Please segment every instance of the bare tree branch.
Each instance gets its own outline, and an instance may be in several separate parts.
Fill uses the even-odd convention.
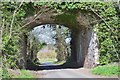
[[[19,9],[22,5],[24,0],[20,3],[20,4],[18,8],[14,11],[11,23],[10,28],[10,33],[8,41],[10,40],[12,33],[13,25],[15,17],[16,14]]]
[[[29,22],[25,24],[21,27],[21,29],[30,24],[30,23],[35,21],[38,17],[39,16],[43,14],[44,12],[49,11],[49,8],[43,11],[40,10],[36,15],[35,13],[35,16],[32,21]]]

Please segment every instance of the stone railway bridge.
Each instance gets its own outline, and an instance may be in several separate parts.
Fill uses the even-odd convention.
[[[27,33],[25,32],[28,32],[34,28],[35,27],[39,25],[46,24],[50,24],[55,25],[53,24],[63,25],[67,27],[71,30],[71,39],[72,37],[71,44],[71,56],[69,61],[67,61],[68,66],[73,66],[73,65],[77,67],[83,67],[90,68],[94,67],[99,63],[98,60],[98,43],[96,33],[93,31],[94,27],[94,22],[96,19],[96,17],[94,13],[86,11],[77,10],[62,12],[57,12],[56,10],[47,8],[45,7],[46,8],[41,8],[39,12],[38,10],[38,13],[32,16],[27,17],[23,22],[23,26],[22,29],[23,29],[20,34],[21,39],[20,40],[21,47],[20,52],[20,54],[22,58],[22,60],[20,60],[20,65],[21,63],[22,68],[26,68],[27,62],[27,56],[29,55],[28,50],[29,47],[28,44],[29,43],[27,39],[28,37]]]

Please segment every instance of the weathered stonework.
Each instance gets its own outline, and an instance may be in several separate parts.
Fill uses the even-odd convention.
[[[99,60],[97,59],[99,59],[98,55],[99,57],[98,50],[98,41],[96,33],[92,30],[94,29],[89,29],[87,32],[86,38],[87,36],[87,42],[86,40],[87,44],[87,50],[85,58],[84,67],[89,68],[91,68],[97,66],[99,64]]]

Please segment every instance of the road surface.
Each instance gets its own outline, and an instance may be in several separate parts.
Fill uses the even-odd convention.
[[[43,75],[41,76],[44,78],[118,78],[118,76],[106,77],[97,75],[93,75],[90,70],[91,69],[80,68],[76,69],[72,69],[69,68],[65,69],[53,69],[43,70],[39,72],[38,70],[38,73]],[[43,63],[43,65],[46,69],[49,68],[50,65],[55,65],[52,63],[46,62],[48,63]]]
[[[63,69],[49,70],[43,70],[42,73],[43,75],[44,73],[43,78],[111,78],[109,77],[107,77],[95,75],[91,74],[89,70],[82,68],[78,69]],[[111,77],[113,78],[118,78],[116,77]]]
[[[44,77],[47,78],[92,78],[92,76],[87,75],[80,72],[77,71],[79,70],[69,69],[59,69],[57,70],[45,70],[44,73],[45,74]]]

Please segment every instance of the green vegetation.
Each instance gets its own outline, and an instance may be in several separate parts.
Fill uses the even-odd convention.
[[[57,62],[57,57],[56,59],[57,53],[56,54],[55,50],[49,49],[49,47],[48,46],[44,46],[41,51],[40,50],[37,54],[37,58],[40,60],[38,62],[42,63],[49,62],[55,63],[56,65],[65,63],[65,61]],[[47,51],[42,51],[42,50],[46,50]]]
[[[48,46],[44,46],[37,54],[37,58],[38,58],[40,63],[49,62],[55,62],[57,53],[56,54],[55,50],[49,49]]]
[[[8,70],[4,68],[3,67],[0,71],[2,75],[1,74],[2,78],[10,78],[11,76],[8,71]]]
[[[11,68],[14,69],[19,68],[18,62],[19,62],[21,58],[19,54],[20,53],[19,49],[20,49],[19,43],[20,37],[19,35],[21,31],[26,32],[25,30],[21,30],[21,29],[23,26],[23,24],[22,23],[25,18],[31,15],[35,14],[40,11],[41,8],[39,7],[47,6],[53,9],[53,8],[57,10],[59,12],[64,13],[72,10],[73,12],[76,10],[81,10],[86,12],[90,12],[94,14],[95,14],[97,19],[95,25],[94,23],[95,30],[98,36],[99,42],[100,61],[100,65],[112,63],[110,62],[116,62],[120,61],[120,54],[117,53],[119,53],[120,41],[118,41],[118,36],[120,33],[120,31],[118,30],[120,26],[120,10],[117,3],[113,2],[97,2],[89,3],[82,2],[84,3],[78,2],[71,2],[53,3],[42,3],[38,2],[34,3],[30,2],[22,3],[24,2],[0,2],[0,30],[1,30],[0,39],[2,39],[2,53],[3,61],[2,59],[3,67],[4,67],[2,77],[9,77],[8,73],[7,68]],[[116,74],[118,73],[118,69],[116,66],[112,66],[106,65],[108,66],[100,66],[93,69],[93,73],[107,75]],[[22,71],[23,73],[20,77],[30,77],[28,73],[30,72]],[[67,19],[71,24],[72,20],[67,18],[70,16],[74,21],[75,17],[76,16],[67,14],[65,15],[69,15],[66,17]],[[62,17],[60,21],[63,20],[64,16],[62,15],[57,17]],[[0,45],[1,47],[1,43]]]
[[[27,70],[20,70],[20,75],[17,75],[11,77],[18,78],[35,78],[31,72]]]
[[[120,74],[120,69],[119,68],[120,66],[114,65],[105,65],[103,66],[94,67],[96,68],[92,69],[92,73],[95,74],[105,76],[111,76]]]
[[[76,26],[77,21],[76,23],[76,17],[75,13],[72,13],[72,11],[69,15],[67,12],[64,14],[56,16],[56,21],[63,22],[65,23],[63,24],[70,22],[68,23],[72,26]]]
[[[5,69],[0,69],[0,73],[2,74],[2,78],[35,78],[31,72],[27,70],[11,70],[13,71]],[[1,76],[1,75],[0,74],[0,76]]]

